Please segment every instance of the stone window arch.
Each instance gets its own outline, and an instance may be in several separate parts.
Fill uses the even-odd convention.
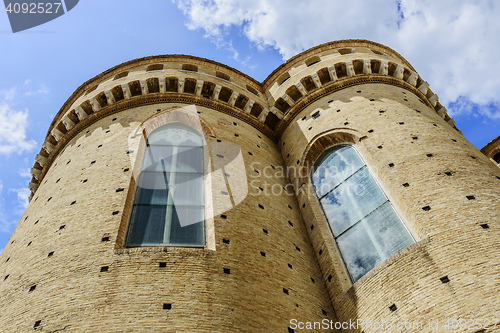
[[[205,242],[204,211],[204,165],[203,136],[197,131],[191,127],[179,122],[173,122],[157,128],[148,135],[135,191],[125,243],[126,247],[143,246],[204,246]]]
[[[350,144],[343,143],[332,146],[324,150],[316,161],[311,171],[311,182],[314,186],[315,192],[351,280],[354,283],[376,266],[393,255],[415,242],[413,238],[383,191],[370,172],[367,166],[356,149]]]

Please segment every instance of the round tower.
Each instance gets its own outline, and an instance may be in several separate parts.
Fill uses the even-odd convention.
[[[0,257],[1,326],[7,332],[43,331],[106,332],[201,332],[224,331],[263,332],[363,332],[375,332],[379,323],[413,323],[408,332],[432,331],[429,321],[443,327],[447,320],[500,318],[496,297],[499,291],[498,200],[499,169],[465,139],[429,87],[406,60],[388,47],[361,39],[326,43],[301,53],[282,65],[261,83],[228,66],[205,59],[181,55],[147,57],[121,64],[87,81],[75,91],[54,118],[32,170],[30,204]],[[373,246],[385,253],[373,262],[367,249],[354,256],[344,243],[364,250],[366,244],[349,241],[346,235],[371,224]],[[337,182],[322,193],[317,175],[323,171]],[[361,216],[339,232],[343,216]],[[358,192],[338,191],[352,181]],[[356,163],[357,168],[341,179],[340,175]],[[325,200],[338,192],[336,206]],[[355,271],[355,264],[367,261],[362,272]],[[383,210],[388,209],[384,218],[373,219]],[[349,163],[327,164],[336,159]]]

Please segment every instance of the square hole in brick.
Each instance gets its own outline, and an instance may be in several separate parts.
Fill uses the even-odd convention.
[[[64,229],[66,225],[62,225],[59,227],[59,231],[60,230]]]
[[[228,239],[223,239],[223,243],[225,244],[229,244],[230,242],[230,240]]]
[[[293,269],[293,266],[289,263],[287,264],[290,269]]]
[[[10,275],[8,273],[4,278],[5,281]]]
[[[124,170],[123,168],[123,172],[128,172],[129,170],[129,168],[125,168]]]
[[[47,200],[48,203],[52,198],[53,197],[49,197]]]
[[[327,314],[327,313],[323,308],[322,310],[322,314],[326,316]]]
[[[216,154],[216,156],[220,158],[224,158],[224,156],[220,154]]]
[[[429,206],[426,206],[422,207],[422,210],[426,211],[430,211],[431,209],[431,207]]]
[[[311,225],[310,228],[311,232],[314,228],[314,225]]]
[[[388,166],[390,167],[394,167],[394,163],[389,163]]]
[[[57,183],[59,182],[61,178],[60,178],[56,180],[56,184]]]
[[[487,224],[481,224],[480,226],[484,229],[488,229],[489,227],[489,225]]]
[[[295,246],[296,250],[300,252],[301,252],[301,249],[297,246]]]
[[[304,203],[302,206],[302,208],[305,208],[306,204]]]
[[[300,120],[305,121],[307,118],[307,116],[305,116]]]
[[[264,229],[261,230],[266,234],[268,234],[268,230]]]
[[[32,244],[32,241],[31,241],[26,245],[29,246]]]
[[[36,288],[36,285],[32,285],[29,289],[29,292],[33,292]]]
[[[445,277],[441,277],[440,279],[442,283],[448,283],[450,281],[448,277],[449,276],[443,276]]]
[[[102,144],[100,144],[100,146],[99,144],[97,148],[101,148],[102,146]]]
[[[266,253],[262,251],[260,251],[261,256],[265,257],[266,255]]]
[[[344,125],[348,125],[349,123],[350,122],[345,122]]]
[[[417,140],[419,138],[415,136],[411,138],[414,140]]]
[[[431,157],[434,155],[431,153],[426,154],[427,157]]]
[[[409,187],[410,186],[409,183],[408,183],[401,184],[405,187]]]
[[[341,112],[341,109],[337,109],[336,112]]]
[[[253,153],[249,152],[247,153],[252,156],[253,156]]]
[[[320,255],[322,255],[323,252],[321,248],[318,253]]]
[[[76,204],[76,201],[73,201],[73,203],[72,201],[70,205],[72,205]]]
[[[391,312],[393,312],[397,310],[397,306],[394,304],[392,304],[389,308]]]
[[[100,268],[100,272],[108,272],[109,270],[109,266],[103,266]]]
[[[288,221],[288,224],[293,227],[293,223],[290,221]]]
[[[375,101],[375,99],[370,99],[370,101]]]
[[[119,211],[116,211],[112,212],[112,215],[116,215],[119,214]]]
[[[316,111],[318,112],[313,113],[311,117],[314,119],[318,119],[316,118],[320,117],[321,113],[320,115],[320,111]]]
[[[104,236],[106,237],[102,237],[101,241],[104,242],[108,242],[110,239],[110,237],[108,236]]]
[[[312,130],[312,127],[309,127],[308,130]]]
[[[119,188],[115,190],[117,191],[115,192],[120,192],[124,191],[124,188]]]
[[[367,131],[369,132],[367,133],[373,133],[375,131],[372,129]]]
[[[223,214],[222,214],[219,216],[223,219],[227,219],[227,216]]]
[[[166,262],[159,262],[159,267],[161,268],[165,268],[167,266]]]
[[[289,294],[289,290],[285,288],[283,288],[283,293],[287,294],[288,296]]]
[[[90,163],[91,164],[95,164],[97,162],[95,160]]]
[[[295,332],[294,329],[293,329],[289,327],[288,328],[288,333],[294,333]]]
[[[223,142],[219,139],[215,140],[220,143],[221,142]]]
[[[458,141],[454,139],[450,139],[454,142],[456,142]]]
[[[452,172],[448,171],[444,173],[446,174],[444,175],[451,176],[454,174]]]
[[[86,183],[88,180],[89,179],[86,179],[82,180],[82,183]]]
[[[292,208],[289,204],[288,207],[291,211],[292,209]]]
[[[164,303],[163,305],[163,309],[168,310],[170,310],[172,308],[172,304],[170,303]]]
[[[39,320],[35,322],[33,328],[35,328],[35,329],[39,327],[41,324],[41,320]]]
[[[118,118],[113,118],[112,121],[116,121],[117,119]]]
[[[384,147],[381,145],[376,148],[381,149]]]
[[[475,200],[475,196],[471,195],[469,195],[465,197],[469,200]]]
[[[381,114],[385,112],[385,110],[379,110],[380,115]]]
[[[52,257],[54,255],[54,251],[52,251],[48,253],[48,257]]]
[[[228,268],[223,268],[223,272],[226,274],[230,274],[230,269]]]
[[[311,282],[314,283],[315,283],[315,279],[311,277],[310,278]]]
[[[329,283],[330,282],[332,281],[332,275],[329,275],[327,279]]]
[[[240,137],[238,136],[240,135],[235,133],[234,136],[236,137]]]
[[[226,195],[228,195],[228,192],[224,191],[221,191],[221,194]]]

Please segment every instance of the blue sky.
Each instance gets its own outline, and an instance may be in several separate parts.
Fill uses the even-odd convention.
[[[144,1],[84,0],[68,13],[50,22],[23,32],[12,34],[6,12],[0,11],[0,249],[3,249],[27,205],[29,171],[40,148],[52,119],[72,92],[85,81],[113,66],[135,58],[160,54],[187,54],[215,60],[233,67],[261,81],[285,60],[298,53],[317,44],[334,40],[356,38],[376,41],[393,48],[406,58],[430,85],[468,140],[480,148],[500,134],[500,19],[500,7],[497,2],[485,0],[353,0],[349,2],[334,0],[299,1],[293,0],[148,0]]]

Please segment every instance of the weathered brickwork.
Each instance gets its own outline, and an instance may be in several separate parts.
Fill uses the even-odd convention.
[[[447,319],[500,319],[498,300],[500,291],[499,200],[500,169],[461,135],[432,91],[405,59],[391,49],[372,42],[355,40],[328,43],[303,52],[274,71],[262,84],[223,64],[188,56],[163,56],[138,59],[106,71],[79,87],[56,115],[32,172],[30,203],[0,257],[0,332],[62,331],[69,332],[377,332],[366,324],[353,329],[294,329],[291,318],[301,322],[347,322],[361,319],[367,322],[415,323],[404,332],[441,332]],[[144,150],[143,127],[176,112],[181,112],[200,119],[205,145],[205,225],[206,243],[204,247],[123,247],[137,179]],[[371,270],[353,285],[350,281],[310,179],[311,167],[325,149],[337,144],[350,144],[356,149],[417,242]],[[428,328],[429,321],[439,321],[439,330]]]

